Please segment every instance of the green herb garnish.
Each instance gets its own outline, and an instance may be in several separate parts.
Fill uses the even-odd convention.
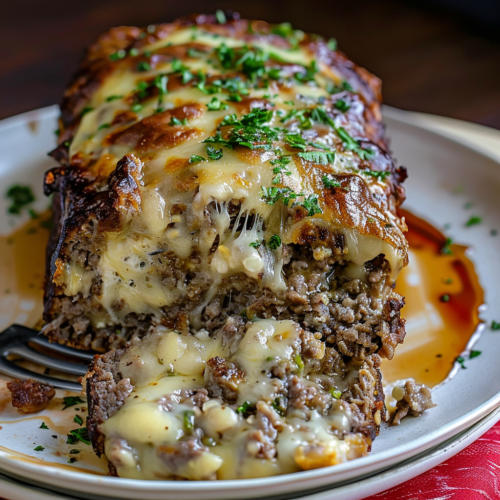
[[[88,431],[87,427],[81,427],[81,428],[73,430],[71,430],[67,437],[67,444],[76,444],[77,442],[81,442],[85,444],[90,445],[91,444],[89,434],[88,436]]]
[[[327,188],[340,188],[341,186],[341,184],[337,181],[333,179],[331,179],[328,175],[324,175],[322,178],[323,183],[326,189]]]
[[[251,413],[255,412],[255,405],[249,402],[250,401],[245,401],[242,405],[237,408],[237,413],[241,415],[245,418],[247,418]]]
[[[209,159],[215,161],[221,159],[223,156],[223,150],[221,149],[216,149],[213,147],[207,144],[206,149],[207,155]]]
[[[112,96],[108,96],[106,99],[107,102],[110,102],[114,100],[122,99],[125,96],[121,95],[110,95]]]
[[[386,181],[384,180],[392,173],[389,171],[380,171],[364,170],[360,172],[362,173],[369,176],[374,177],[382,181]]]
[[[260,240],[256,240],[256,241],[250,243],[249,246],[256,249],[260,247],[262,243]]]
[[[189,160],[190,165],[191,164],[197,163],[201,162],[205,162],[208,161],[207,159],[199,155],[192,154]]]
[[[301,152],[297,154],[301,158],[307,161],[310,161],[316,164],[325,165],[329,164],[334,163],[335,159],[335,152]]]
[[[44,423],[46,422],[42,422],[41,426],[38,428],[43,429],[49,429],[49,427]]]
[[[500,322],[495,321],[493,320],[491,324],[491,329],[495,331],[500,330]]]
[[[334,399],[340,399],[342,392],[339,390],[335,390],[334,388],[330,388],[330,393]]]
[[[225,14],[222,10],[218,9],[215,14],[216,19],[219,24],[223,25],[227,23],[227,20]]]
[[[8,213],[17,215],[21,213],[22,208],[36,200],[35,199],[34,194],[29,186],[15,185],[9,188],[5,194],[6,198],[10,199],[11,205],[7,208]]]
[[[186,431],[190,431],[194,428],[195,418],[195,413],[190,410],[186,410],[188,411],[184,411],[183,418],[183,426]]]
[[[350,108],[350,107],[343,99],[339,99],[334,103],[335,108],[342,112],[345,112],[349,110]]]
[[[45,448],[44,447],[39,445],[39,447],[38,445],[35,449],[34,447],[34,451],[44,451]]]
[[[465,224],[466,227],[469,227],[474,225],[479,224],[482,222],[482,218],[478,216],[472,216]]]
[[[441,254],[444,255],[453,255],[453,253],[451,249],[451,244],[452,246],[453,242],[451,238],[446,238],[445,242],[441,249]]]
[[[217,97],[213,97],[211,101],[208,103],[206,105],[209,111],[213,111],[224,110],[228,108],[227,104],[220,101]]]
[[[142,72],[146,72],[151,70],[151,66],[149,62],[145,61],[140,61],[137,65],[137,71]]]
[[[63,400],[64,405],[63,410],[76,405],[79,404],[85,404],[85,400],[84,402],[80,397],[76,396],[71,396],[67,397],[64,397]]]
[[[75,415],[74,420],[77,424],[81,426],[82,424],[83,426],[83,420],[80,415]]]
[[[268,239],[267,245],[271,250],[275,250],[281,246],[282,242],[280,236],[276,234],[273,234],[269,240]]]
[[[118,50],[118,51],[110,55],[109,54],[109,59],[114,61],[125,58],[126,56],[127,55],[125,50]]]
[[[293,357],[295,358],[293,358],[299,370],[303,370],[304,368],[304,363],[300,355],[298,354]]]
[[[92,107],[84,107],[80,114],[80,117],[82,117],[88,113],[94,110],[94,108]]]

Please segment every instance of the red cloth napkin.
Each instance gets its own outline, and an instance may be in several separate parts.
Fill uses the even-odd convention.
[[[365,500],[433,500],[439,499],[448,500],[471,500],[500,499],[500,421],[485,434],[458,454],[432,469],[396,487],[365,499]]]

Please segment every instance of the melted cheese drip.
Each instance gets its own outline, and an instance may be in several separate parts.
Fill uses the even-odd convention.
[[[179,334],[161,327],[127,352],[120,361],[119,370],[136,387],[116,414],[104,422],[101,428],[106,437],[105,449],[107,457],[117,468],[119,476],[140,479],[165,479],[174,476],[189,479],[227,479],[261,477],[340,463],[366,453],[366,443],[360,435],[349,435],[347,439],[339,440],[333,432],[348,432],[351,426],[349,409],[340,402],[334,402],[332,409],[323,415],[314,410],[307,419],[300,410],[289,409],[286,417],[280,417],[271,407],[284,382],[270,376],[273,367],[292,364],[300,346],[300,327],[291,321],[260,320],[249,328],[230,359],[245,371],[245,380],[239,384],[237,406],[246,403],[264,405],[279,420],[276,458],[271,460],[257,457],[259,442],[252,437],[259,427],[254,414],[246,418],[214,397],[205,402],[201,409],[181,400],[181,390],[195,390],[205,387],[204,373],[206,361],[215,356],[228,358],[233,347],[208,337],[203,330],[196,336]],[[162,458],[163,451],[175,454],[175,448],[194,435],[211,438],[211,446],[185,458],[180,452],[175,461]],[[184,423],[186,412],[193,412],[194,428],[189,430]],[[303,383],[321,391],[320,386],[301,374]]]

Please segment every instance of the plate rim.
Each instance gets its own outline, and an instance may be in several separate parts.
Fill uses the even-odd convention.
[[[138,487],[143,491],[152,494],[163,490],[168,484],[170,493],[187,499],[198,493],[210,494],[204,498],[231,498],[226,495],[238,493],[241,498],[250,498],[248,494],[242,494],[242,490],[266,491],[271,494],[278,494],[284,484],[289,484],[288,489],[296,486],[305,491],[313,481],[317,487],[352,480],[362,474],[369,474],[397,464],[442,443],[477,422],[500,405],[500,391],[477,407],[446,425],[414,440],[409,450],[406,442],[390,449],[349,462],[325,468],[263,478],[216,481],[179,482],[171,481],[149,481],[93,475],[75,471],[64,471],[47,466],[40,470],[40,466],[28,463],[15,467],[16,461],[9,458],[13,455],[0,450],[0,470],[13,473],[17,470],[24,473],[20,476],[40,477],[40,483],[50,484],[54,477],[67,481],[74,487],[78,482],[80,490],[72,488],[76,491],[95,489],[100,489],[105,486],[122,492],[123,498],[133,498],[130,491]],[[411,112],[384,108],[384,119],[395,121],[431,135],[436,136],[455,147],[468,150],[493,162],[500,168],[499,160],[477,145],[460,142],[455,138],[435,130],[430,130],[412,116]],[[0,121],[0,133],[8,129],[25,124],[31,119],[42,121],[58,117],[58,105],[53,105],[23,113]],[[51,471],[50,476],[46,474],[47,470]],[[364,471],[359,473],[360,466]]]

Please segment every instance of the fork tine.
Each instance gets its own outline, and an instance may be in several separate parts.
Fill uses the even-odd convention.
[[[57,388],[74,392],[81,392],[82,388],[79,383],[69,381],[32,372],[7,360],[7,359],[0,357],[0,373],[1,373],[10,377],[20,379],[32,379],[42,383],[51,385]]]
[[[63,345],[55,343],[51,343],[47,338],[40,335],[32,338],[30,341],[38,345],[52,350],[53,351],[89,362],[93,360],[94,353],[90,351],[83,351],[67,347]]]
[[[36,363],[43,366],[63,372],[69,373],[81,376],[85,374],[87,370],[87,366],[50,357],[24,345],[7,347],[7,352],[10,354],[16,355]]]

